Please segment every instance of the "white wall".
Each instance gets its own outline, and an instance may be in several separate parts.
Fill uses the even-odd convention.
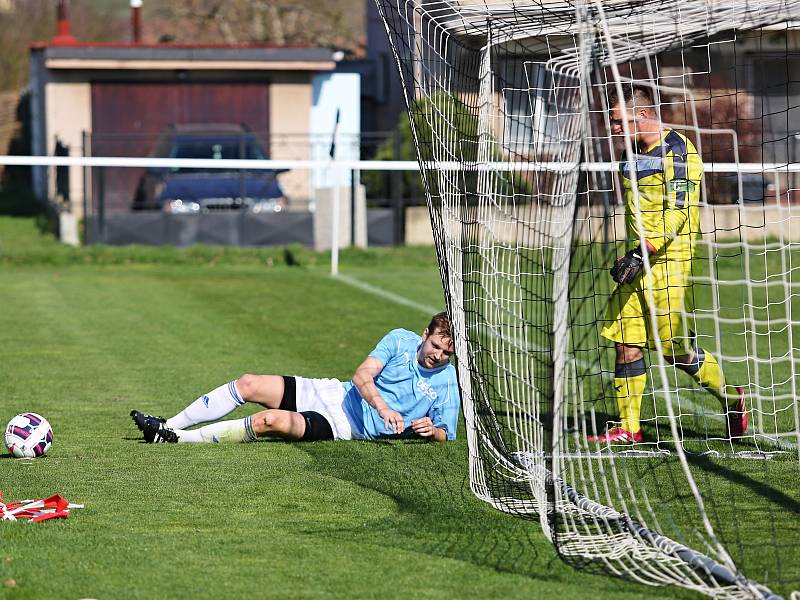
[[[304,72],[299,73],[274,73],[270,82],[270,116],[269,131],[271,136],[270,159],[310,159],[306,144],[299,144],[293,141],[309,134],[309,124],[308,115],[312,105],[312,94],[309,74]],[[289,200],[290,209],[305,210],[311,192],[308,170],[294,169],[279,176],[280,183]],[[285,144],[281,143],[288,134],[289,142]]]
[[[70,148],[70,155],[80,156],[83,142],[82,135],[84,131],[91,131],[91,84],[85,83],[50,82],[45,85],[45,99],[47,131],[45,133],[47,155],[53,155],[56,137]],[[81,167],[70,167],[70,188],[71,212],[80,218],[83,211],[83,175]],[[54,173],[49,179],[48,197],[55,197],[55,178]]]
[[[748,242],[773,237],[779,240],[800,242],[800,206],[788,207],[784,204],[763,206],[709,205],[701,207],[701,226],[705,240],[733,241],[742,238]],[[406,225],[405,242],[410,245],[423,245],[434,244],[427,207],[407,207],[406,212]],[[584,207],[578,210],[576,226],[581,239],[601,241],[604,223],[602,206],[593,206],[590,210]],[[524,232],[524,226],[516,225],[504,215],[498,215],[495,233],[500,240],[513,243],[516,235]],[[519,211],[526,214],[518,216],[533,223],[545,218],[552,223],[564,223],[564,218],[553,219],[548,215],[564,209],[530,208]],[[625,234],[624,206],[616,209],[610,228],[611,236]]]
[[[329,153],[335,126],[337,109],[339,113],[338,140],[335,151],[335,160],[359,160],[360,153],[357,141],[360,135],[360,75],[352,73],[324,73],[314,76],[312,83],[312,107],[310,113],[310,130],[312,142],[311,158],[315,160],[330,160]],[[333,172],[329,169],[315,169],[312,175],[312,186],[316,189],[333,187],[334,185],[351,186],[351,173],[347,171]]]

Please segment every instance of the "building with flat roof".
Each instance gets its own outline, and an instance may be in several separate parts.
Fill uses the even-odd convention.
[[[310,113],[314,104],[313,89],[315,76],[332,72],[335,67],[332,51],[320,48],[141,45],[78,44],[62,45],[38,44],[31,49],[31,78],[32,152],[37,155],[53,155],[58,145],[69,148],[72,155],[117,156],[148,156],[161,132],[171,125],[189,123],[226,122],[244,124],[264,142],[269,158],[305,158],[292,149],[292,156],[282,156],[280,144],[272,148],[269,142],[283,132],[295,135],[310,134]],[[125,169],[106,184],[105,195],[110,208],[128,202],[140,174],[138,169]],[[70,171],[68,200],[70,211],[82,213],[84,179],[79,168]],[[34,191],[41,197],[54,198],[55,185],[45,167],[34,171]],[[286,187],[307,196],[308,178],[297,172],[295,181],[286,181]]]

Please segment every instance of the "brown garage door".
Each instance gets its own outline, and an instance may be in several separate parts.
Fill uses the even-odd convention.
[[[93,156],[148,156],[153,149],[160,133],[173,124],[200,123],[243,123],[260,139],[265,152],[270,148],[267,142],[269,117],[268,84],[263,82],[243,82],[231,83],[209,82],[164,83],[150,82],[94,82],[92,86],[92,131],[91,148]],[[107,169],[102,174],[95,172],[93,180],[94,199],[97,203],[101,192],[105,200],[105,212],[117,212],[129,210],[142,169]]]

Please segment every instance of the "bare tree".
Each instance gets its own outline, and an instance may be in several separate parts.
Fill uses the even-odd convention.
[[[265,43],[281,45],[305,45],[338,48],[358,56],[364,43],[366,0],[327,0],[323,3],[316,0],[184,0],[169,2],[144,2],[144,19],[150,30],[149,35],[182,43]]]
[[[197,43],[301,45],[341,49],[356,57],[362,54],[365,36],[366,0],[212,0],[145,0],[143,6],[143,35],[146,42],[172,41],[182,43]],[[35,42],[47,42],[55,34],[56,10],[54,0],[4,0],[0,5],[0,91],[21,89],[27,82],[30,45]],[[71,0],[70,13],[73,36],[84,42],[129,41],[129,3],[125,0]]]
[[[16,90],[24,87],[29,77],[28,68],[31,43],[46,42],[54,36],[56,29],[56,4],[51,0],[9,0],[2,5],[0,12],[0,90]],[[126,39],[127,31],[127,3],[119,0],[72,0],[70,14],[73,35],[79,40],[94,41],[118,41]]]

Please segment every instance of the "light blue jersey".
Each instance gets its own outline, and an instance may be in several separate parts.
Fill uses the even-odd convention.
[[[455,369],[450,363],[435,369],[428,369],[421,366],[417,359],[417,352],[423,340],[420,335],[404,329],[395,329],[387,334],[369,355],[383,363],[383,368],[375,380],[375,384],[381,396],[389,407],[403,415],[405,432],[410,433],[411,421],[426,416],[430,417],[435,427],[446,430],[448,440],[455,440],[459,413],[460,401]],[[353,425],[354,438],[369,439],[392,435],[391,429],[387,430],[378,412],[363,399],[357,388],[351,381],[344,384],[345,392],[344,406]]]

